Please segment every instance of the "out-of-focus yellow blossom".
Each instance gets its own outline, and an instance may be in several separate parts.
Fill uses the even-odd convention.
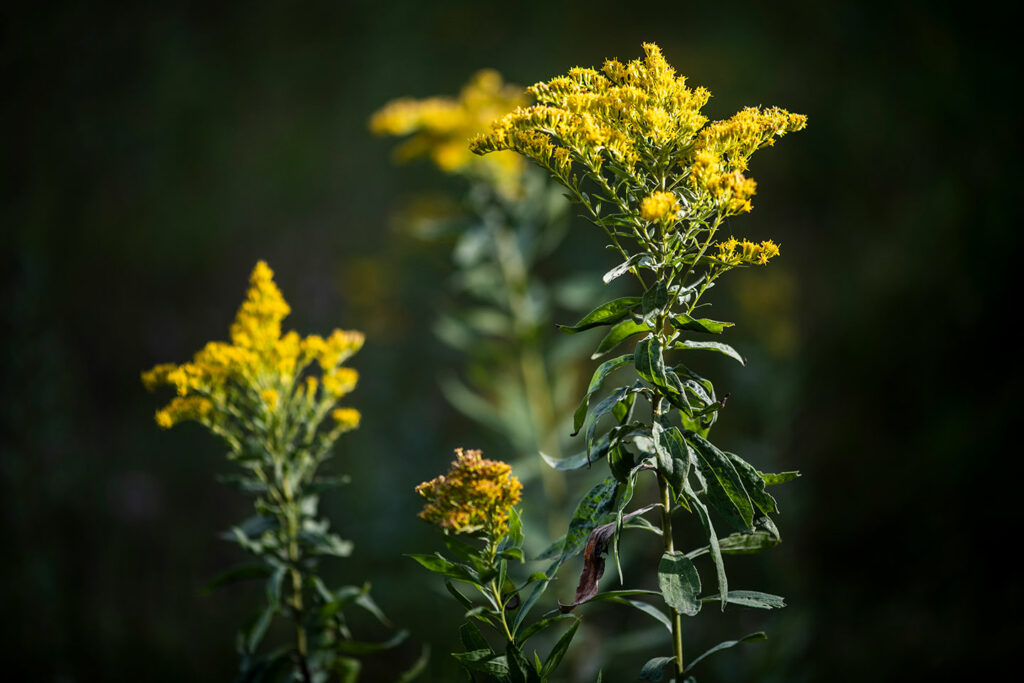
[[[688,89],[685,77],[677,75],[656,44],[645,43],[645,57],[625,64],[613,59],[606,61],[601,71],[577,67],[560,76],[527,89],[538,101],[532,107],[521,107],[492,124],[491,130],[474,138],[470,149],[479,154],[513,149],[538,163],[571,187],[579,186],[579,179],[570,173],[572,163],[578,163],[587,174],[599,173],[606,163],[614,163],[625,176],[663,174],[673,188],[678,180],[687,178],[695,199],[708,198],[727,216],[749,211],[756,184],[742,174],[752,153],[775,142],[775,138],[806,127],[806,117],[777,109],[746,108],[729,119],[710,123],[700,111],[711,96],[705,88]]]
[[[358,410],[350,408],[339,408],[332,411],[331,416],[333,420],[337,423],[338,427],[345,431],[357,428],[359,426],[361,415]]]
[[[653,222],[666,221],[676,216],[681,208],[678,199],[674,193],[670,192],[656,192],[642,200],[641,207],[641,215],[645,220]]]
[[[486,129],[492,121],[527,103],[526,95],[520,87],[504,83],[499,73],[493,70],[481,70],[464,86],[457,98],[435,97],[419,100],[405,98],[392,101],[371,117],[370,130],[377,135],[412,136],[395,150],[395,158],[401,162],[427,155],[443,172],[470,175],[480,175],[491,181],[505,196],[514,197],[519,194],[525,165],[524,160],[516,154],[503,154],[482,160],[468,150],[469,140]]]
[[[742,264],[757,265],[766,265],[770,259],[780,254],[779,247],[771,239],[757,243],[746,240],[738,241],[732,236],[728,240],[716,244],[718,252],[715,258],[728,265],[738,265]]]
[[[354,389],[358,376],[355,370],[339,366],[362,347],[364,339],[360,332],[336,330],[326,339],[314,334],[302,339],[294,330],[282,335],[281,323],[291,310],[273,280],[273,272],[264,261],[259,261],[251,274],[249,289],[230,329],[231,342],[210,342],[189,361],[181,365],[161,364],[142,374],[142,380],[149,391],[165,384],[174,387],[178,396],[156,414],[158,426],[169,428],[184,420],[194,420],[209,426],[225,427],[260,403],[275,411],[282,399],[303,391],[307,400],[327,404],[322,410],[327,411],[342,396]],[[313,377],[300,378],[314,363],[318,364],[324,378],[320,383]]]
[[[261,392],[261,397],[270,409],[271,410],[275,409],[279,400],[279,393],[274,389],[266,389]]]
[[[481,451],[458,448],[449,473],[417,486],[416,491],[428,501],[419,515],[422,519],[455,533],[483,532],[492,541],[502,538],[508,529],[510,511],[519,502],[522,488],[520,481],[511,474],[511,467],[504,462],[482,459]]]

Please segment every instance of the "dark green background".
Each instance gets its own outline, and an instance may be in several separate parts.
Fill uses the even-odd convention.
[[[491,66],[524,85],[606,57],[635,58],[643,40],[657,41],[676,68],[716,94],[708,111],[721,118],[745,104],[780,105],[809,116],[809,128],[754,160],[760,186],[754,214],[734,222],[736,233],[783,243],[778,267],[793,294],[775,303],[796,334],[778,353],[761,349],[772,315],[755,315],[739,337],[753,367],[717,374],[719,386],[734,393],[721,432],[726,445],[752,444],[754,462],[801,469],[805,477],[780,492],[786,541],[777,552],[741,562],[736,570],[792,604],[778,615],[728,613],[696,619],[690,643],[767,628],[772,640],[724,655],[700,680],[837,681],[980,678],[1021,642],[1019,565],[1013,562],[1019,490],[1019,279],[1019,67],[1009,23],[980,2],[947,9],[936,3],[466,3],[439,1],[376,3],[51,4],[0,11],[2,203],[0,207],[0,326],[3,397],[0,430],[0,670],[28,680],[226,680],[234,673],[233,633],[243,616],[244,589],[200,597],[197,587],[239,555],[213,533],[246,515],[248,501],[212,480],[229,469],[217,444],[193,425],[163,433],[151,421],[160,400],[143,392],[137,372],[158,362],[185,359],[208,339],[223,338],[255,259],[267,258],[294,310],[290,323],[306,333],[339,326],[366,329],[370,341],[354,363],[364,378],[352,401],[365,413],[363,429],[342,440],[336,465],[359,483],[323,505],[341,534],[357,541],[355,559],[331,566],[336,582],[372,578],[378,602],[435,651],[432,680],[446,680],[454,606],[401,552],[431,552],[438,541],[415,516],[413,485],[443,469],[454,446],[484,444],[493,457],[511,457],[493,437],[447,408],[435,385],[439,371],[459,363],[429,332],[449,264],[445,246],[419,243],[388,227],[402,196],[431,187],[460,188],[425,165],[396,169],[389,163],[390,142],[370,138],[367,115],[392,97],[454,92],[475,68]],[[414,643],[368,663],[374,681],[416,656]],[[611,266],[597,249],[566,251],[564,270]],[[744,307],[723,297],[718,316],[744,323]],[[603,641],[596,631],[575,659],[593,657]],[[622,656],[623,671],[636,671],[648,651]],[[593,243],[599,235],[581,223],[569,239]],[[632,623],[602,611],[594,621],[613,628]]]

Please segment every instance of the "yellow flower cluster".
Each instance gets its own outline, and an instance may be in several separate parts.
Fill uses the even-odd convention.
[[[772,258],[780,254],[779,247],[772,240],[763,241],[758,244],[747,240],[738,241],[733,236],[727,240],[716,244],[718,251],[716,258],[729,265],[747,264],[752,265],[765,265]]]
[[[502,150],[514,150],[542,165],[564,182],[577,184],[570,172],[573,161],[581,164],[589,172],[598,172],[606,161],[612,161],[629,176],[638,164],[648,171],[667,166],[671,182],[688,177],[696,199],[706,195],[727,215],[749,211],[756,185],[742,174],[752,153],[785,134],[806,127],[806,117],[777,109],[746,108],[728,120],[709,123],[701,110],[711,96],[705,88],[688,89],[685,77],[677,75],[656,44],[645,43],[645,57],[625,64],[613,59],[606,61],[601,71],[576,67],[564,75],[528,88],[538,103],[528,108],[521,107],[492,124],[490,132],[475,137],[470,148],[479,155]]]
[[[680,209],[680,205],[677,196],[671,192],[656,192],[651,195],[643,199],[641,203],[641,216],[646,220],[652,222],[657,222],[666,221],[676,217]]]
[[[469,533],[481,531],[491,540],[502,538],[508,529],[510,511],[520,500],[522,486],[519,480],[511,474],[511,467],[504,462],[482,459],[480,450],[465,450],[458,448],[449,473],[417,486],[416,491],[428,500],[419,517],[455,533]]]
[[[312,335],[303,339],[294,331],[281,335],[281,323],[291,310],[273,280],[273,271],[261,260],[253,269],[247,294],[230,329],[231,342],[210,342],[188,362],[181,365],[161,364],[142,374],[142,381],[150,391],[166,384],[174,387],[179,395],[156,414],[158,426],[169,428],[182,421],[193,420],[209,425],[225,421],[256,404],[273,412],[283,403],[299,396],[310,405],[318,400],[333,403],[354,389],[358,378],[356,370],[338,366],[361,348],[364,338],[360,332],[335,330],[327,339]],[[323,373],[321,397],[317,398],[317,378],[309,377],[299,384],[295,380],[315,361]],[[347,413],[337,426],[357,424]]]
[[[464,86],[457,98],[435,97],[419,100],[405,98],[392,101],[371,117],[370,130],[377,135],[413,136],[395,150],[395,157],[402,162],[426,155],[445,173],[480,174],[493,182],[506,196],[513,197],[518,194],[525,165],[521,157],[514,154],[502,154],[483,160],[471,154],[467,146],[470,139],[482,131],[495,119],[527,103],[523,89],[504,83],[499,73],[492,70],[481,70]]]

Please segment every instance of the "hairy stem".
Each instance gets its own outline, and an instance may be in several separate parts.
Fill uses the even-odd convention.
[[[672,502],[669,485],[663,475],[658,473],[658,483],[662,504],[662,534],[665,553],[674,551],[674,545],[671,516],[672,510]],[[681,681],[684,668],[684,660],[682,642],[682,622],[680,613],[672,609],[672,632],[677,680]]]

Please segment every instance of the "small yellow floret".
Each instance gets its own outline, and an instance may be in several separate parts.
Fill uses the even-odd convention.
[[[747,240],[738,241],[733,236],[728,239],[715,245],[718,251],[716,258],[729,266],[742,264],[755,265],[766,265],[769,260],[780,254],[779,246],[770,239],[757,244]]]
[[[350,408],[338,408],[332,411],[331,416],[340,428],[345,431],[357,428],[360,424],[361,414],[358,410]]]
[[[646,220],[652,222],[660,222],[669,220],[676,217],[680,209],[680,205],[677,196],[671,192],[656,192],[642,200],[641,207],[641,216]]]

